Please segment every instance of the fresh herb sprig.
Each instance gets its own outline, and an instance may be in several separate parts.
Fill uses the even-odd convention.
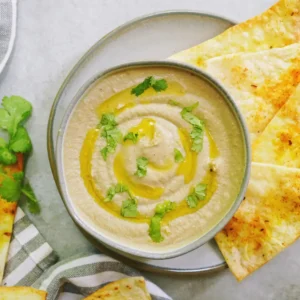
[[[1,138],[0,141],[0,164],[6,165],[10,165],[16,163],[17,159],[15,153],[27,153],[31,151],[32,147],[31,141],[26,129],[22,125],[28,118],[31,114],[32,110],[32,106],[28,101],[23,98],[19,96],[12,96],[10,97],[4,97],[2,100],[2,108],[0,108],[0,128],[8,133],[9,137],[9,142],[7,142]]]
[[[133,144],[136,144],[138,141],[139,134],[138,133],[130,132],[124,137],[123,141],[125,141],[129,140],[133,142]]]
[[[131,90],[131,94],[133,94],[137,96],[139,96],[145,92],[148,89],[152,87],[156,92],[160,92],[166,90],[168,87],[167,81],[164,79],[156,79],[152,76],[149,76],[141,83],[135,87]]]
[[[137,200],[135,198],[131,197],[126,200],[125,199],[122,203],[121,211],[121,215],[126,218],[132,218],[137,216],[138,214],[137,204]]]
[[[104,202],[108,202],[112,201],[112,200],[116,194],[126,192],[128,192],[128,187],[120,183],[118,183],[115,185],[110,187],[107,192],[106,199],[105,197]]]
[[[163,218],[165,215],[176,207],[176,203],[168,200],[164,201],[166,202],[157,205],[155,209],[155,213],[153,217],[151,219],[149,229],[149,235],[153,241],[157,243],[161,242],[165,239],[164,238],[161,233],[161,222]]]
[[[188,205],[190,208],[194,208],[198,206],[199,201],[205,200],[207,192],[207,185],[202,183],[199,183],[194,189],[192,193],[189,195],[188,196],[186,200]]]
[[[110,113],[107,113],[102,115],[101,120],[97,127],[102,130],[101,131],[101,136],[105,138],[106,140],[107,145],[103,148],[100,151],[101,154],[104,160],[106,161],[109,153],[114,153],[118,144],[122,139],[122,134],[120,130],[118,129],[114,114]]]
[[[146,176],[147,172],[148,159],[145,157],[140,157],[138,158],[137,159],[137,172],[136,170],[135,175],[139,177],[140,178]]]
[[[129,190],[127,186],[120,183],[115,184],[117,185],[112,186],[108,189],[106,197],[103,202],[108,202],[112,201],[115,195],[119,193],[127,193],[128,195],[128,199],[124,200],[122,203],[121,210],[120,212],[123,217],[128,218],[136,217],[138,214],[137,203],[138,205],[137,200],[133,197]]]
[[[33,213],[38,213],[40,210],[39,204],[29,183],[23,185],[24,174],[23,171],[15,172],[9,172],[9,167],[17,162],[17,153],[28,154],[32,149],[32,144],[27,131],[23,125],[25,121],[29,118],[32,112],[32,104],[20,96],[12,96],[2,98],[2,106],[0,109],[0,129],[8,133],[9,139],[7,143],[5,139],[0,138],[0,198],[9,202],[17,202],[19,199],[22,192],[27,198],[27,203],[29,207],[29,211]],[[5,168],[2,166],[8,166]]]
[[[192,145],[191,150],[195,152],[201,152],[203,147],[204,129],[204,122],[197,117],[191,112],[198,106],[198,102],[188,107],[184,107],[181,112],[181,115],[184,120],[193,126],[193,128],[190,134],[190,136],[192,140]]]

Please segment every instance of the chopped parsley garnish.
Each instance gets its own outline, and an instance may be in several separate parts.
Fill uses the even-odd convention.
[[[164,240],[164,239],[161,233],[161,222],[166,213],[167,213],[175,208],[176,204],[175,203],[168,200],[163,203],[157,205],[155,209],[155,213],[153,217],[151,218],[149,230],[149,235],[154,242],[158,243]]]
[[[191,150],[195,152],[199,152],[201,151],[203,147],[204,127],[204,122],[192,113],[193,109],[195,109],[198,105],[198,103],[196,103],[191,106],[183,108],[181,112],[181,115],[184,120],[193,126],[193,128],[190,134],[190,136],[192,140],[193,141]]]
[[[109,153],[114,153],[118,144],[122,139],[122,135],[121,131],[117,128],[117,123],[113,114],[109,113],[105,114],[103,114],[100,122],[97,127],[102,130],[101,131],[101,136],[105,138],[107,143],[105,147],[100,150],[100,152],[104,160],[106,160]]]
[[[168,105],[169,104],[173,106],[180,106],[180,103],[171,99],[168,101]]]
[[[137,170],[135,174],[136,175],[141,178],[142,177],[146,176],[147,172],[148,159],[144,157],[139,157],[137,160]]]
[[[207,185],[205,184],[199,183],[201,184],[196,185],[193,192],[189,195],[188,196],[186,200],[187,200],[187,203],[190,208],[194,208],[198,206],[199,201],[205,200],[207,191]]]
[[[122,140],[127,141],[125,140],[130,140],[135,144],[137,143],[138,139],[138,133],[130,132],[124,137],[124,139]]]
[[[156,91],[158,92],[163,91],[167,89],[168,85],[165,79],[161,79],[157,80],[152,76],[149,76],[141,83],[135,87],[131,90],[131,94],[133,94],[137,96],[139,96],[145,92],[145,91],[151,87]]]
[[[132,197],[128,199],[123,201],[122,204],[121,210],[121,214],[123,217],[132,218],[137,216],[138,215],[137,204],[137,200],[134,198]]]
[[[179,150],[175,148],[174,151],[174,156],[175,162],[179,163],[183,161],[184,159],[183,155],[182,154]]]
[[[28,183],[24,185],[24,186],[21,190],[21,192],[25,195],[27,199],[27,203],[29,211],[34,214],[36,214],[40,212],[40,209],[39,202],[36,197],[32,188],[29,183]]]
[[[112,200],[115,195],[115,194],[119,193],[128,192],[128,187],[120,183],[119,183],[114,186],[112,186],[108,189],[106,197],[104,200],[104,202],[108,202]]]

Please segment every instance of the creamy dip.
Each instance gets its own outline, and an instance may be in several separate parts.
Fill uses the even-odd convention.
[[[216,225],[230,209],[240,190],[245,168],[245,154],[242,134],[233,114],[222,97],[209,84],[192,74],[169,67],[145,67],[124,71],[110,75],[95,82],[84,95],[72,112],[64,135],[63,150],[63,159],[64,175],[69,196],[82,220],[106,237],[126,246],[149,252],[166,252],[182,247],[202,236]],[[117,123],[117,127],[124,137],[130,132],[139,135],[136,143],[130,140],[121,140],[105,160],[100,151],[108,144],[102,133],[102,127],[98,125],[103,115],[108,113],[113,114]],[[202,151],[198,152],[192,151],[191,124],[182,118],[181,113],[184,107],[188,107],[196,103],[200,104],[191,113],[204,122]],[[149,234],[149,226],[157,205],[166,201],[174,202],[174,208],[166,213],[161,219],[161,234],[163,238],[160,242],[154,241]],[[158,80],[163,78],[167,83],[167,88],[159,92],[150,87],[137,97],[131,90],[150,76]],[[135,199],[138,213],[135,217],[125,217],[121,215],[122,203],[128,199],[129,193]],[[197,203],[196,207],[189,207],[187,198],[199,183],[206,186],[205,196]],[[130,192],[117,193],[111,201],[107,201],[108,189],[121,182]],[[137,177],[137,159],[144,156],[148,160],[146,176]],[[179,163],[174,160],[174,149],[179,150],[183,158]]]

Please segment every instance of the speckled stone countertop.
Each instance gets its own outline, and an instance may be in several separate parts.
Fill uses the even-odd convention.
[[[47,120],[53,100],[61,84],[69,71],[81,56],[101,37],[119,25],[135,17],[157,11],[176,9],[198,10],[217,14],[240,22],[261,12],[276,1],[272,0],[147,0],[63,0],[57,1],[19,0],[17,37],[15,47],[10,62],[1,76],[1,95],[20,94],[34,103],[34,114],[29,123],[29,128],[35,149],[28,163],[27,174],[41,202],[42,212],[40,216],[30,217],[62,259],[83,250],[93,249],[91,245],[76,228],[67,213],[58,193],[53,179],[48,160],[46,144],[46,134]],[[145,275],[156,283],[175,299],[198,300],[215,300],[219,299],[226,300],[253,300],[296,300],[300,299],[300,242],[298,241],[254,274],[239,284],[228,269],[217,273],[193,276],[170,276],[145,273]]]

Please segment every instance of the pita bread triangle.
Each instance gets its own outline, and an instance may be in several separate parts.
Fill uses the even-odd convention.
[[[251,136],[253,142],[262,132],[277,112],[285,103],[295,90],[300,80],[300,42],[286,47],[251,53],[239,53],[222,56],[208,60],[204,69],[214,77],[218,79],[233,97],[246,120]]]
[[[300,168],[300,84],[294,93],[271,121],[253,145],[253,161],[258,162],[263,162],[295,168]]]
[[[208,59],[228,54],[242,52],[254,52],[274,48],[280,48],[295,43],[300,42],[300,0],[280,0],[265,12],[245,22],[239,24],[230,28],[218,36],[196,46],[178,53],[169,58],[172,59],[187,62],[199,66],[203,66]]]
[[[0,284],[1,284],[3,277],[5,266],[9,248],[10,241],[11,239],[14,221],[15,215],[17,208],[17,202],[8,202],[0,197]],[[8,166],[10,167],[5,167],[6,171],[12,174],[23,170],[23,155],[18,153],[18,162],[14,165]],[[1,183],[1,177],[0,180]]]
[[[117,300],[121,299],[126,300],[136,299],[143,300],[149,300],[152,298],[148,292],[146,286],[144,277],[128,277],[116,281],[106,285],[91,295],[85,298],[87,300],[105,299],[108,300]]]
[[[289,168],[267,164],[257,163],[252,163],[252,173],[245,199],[232,219],[225,227],[215,238],[221,251],[227,262],[229,267],[238,280],[242,280],[251,273],[266,263],[292,243],[300,236],[300,169],[294,168]]]
[[[46,300],[47,293],[43,291],[37,290],[33,288],[29,287],[0,287],[0,300]]]

